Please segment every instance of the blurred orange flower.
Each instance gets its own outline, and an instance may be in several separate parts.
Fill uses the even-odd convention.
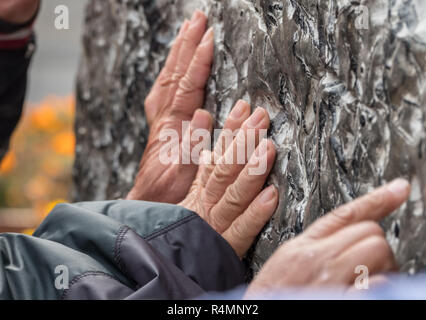
[[[72,95],[68,97],[48,97],[39,104],[27,105],[19,125],[12,138],[10,151],[0,164],[0,207],[25,208],[31,207],[36,215],[41,219],[59,202],[67,202],[72,184],[72,167],[74,159],[75,139],[73,132],[73,125],[75,110],[75,99]]]
[[[0,173],[6,174],[10,172],[15,168],[16,164],[16,156],[14,152],[8,152],[6,156],[3,159],[0,165]]]
[[[55,110],[48,104],[43,104],[42,106],[34,110],[30,115],[32,124],[36,129],[48,131],[53,131],[55,130],[57,126],[57,122],[55,121],[57,120]]]
[[[73,133],[71,132],[62,132],[53,137],[52,142],[53,149],[59,154],[68,155],[72,156],[74,154],[75,146],[75,137]]]

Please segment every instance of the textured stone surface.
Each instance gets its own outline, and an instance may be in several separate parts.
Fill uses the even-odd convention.
[[[255,273],[279,244],[301,232],[317,218],[339,205],[351,200],[396,177],[403,176],[411,181],[413,190],[409,203],[382,224],[403,271],[415,272],[426,265],[426,160],[426,3],[422,0],[386,0],[364,1],[324,0],[228,0],[168,0],[92,0],[88,5],[84,39],[85,50],[78,79],[77,158],[75,169],[76,200],[89,200],[121,197],[130,189],[147,136],[147,127],[143,115],[143,101],[163,63],[170,45],[182,21],[196,8],[204,9],[215,29],[216,46],[215,59],[205,107],[216,115],[219,128],[236,100],[242,98],[267,109],[272,119],[270,133],[279,151],[276,165],[268,183],[279,185],[281,197],[278,210],[249,255],[249,263]]]

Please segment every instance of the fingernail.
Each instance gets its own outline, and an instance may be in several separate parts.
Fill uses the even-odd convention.
[[[250,116],[248,124],[252,127],[255,127],[264,119],[265,115],[265,110],[262,108],[258,107],[252,115]]]
[[[245,102],[241,100],[239,101],[238,101],[234,108],[232,110],[230,114],[230,117],[236,120],[242,117],[246,108]]]
[[[203,37],[201,44],[204,45],[212,41],[214,36],[214,32],[212,27],[210,27]]]
[[[183,23],[179,32],[179,36],[181,36],[185,34],[186,30],[187,30],[189,25],[189,22],[186,18]]]
[[[276,190],[275,186],[272,185],[270,186],[264,190],[262,192],[260,196],[260,201],[263,203],[267,203],[274,199],[274,198],[276,194]]]
[[[390,191],[398,197],[398,198],[402,198],[407,196],[408,192],[409,192],[410,186],[409,182],[404,179],[398,178],[390,183],[388,186],[389,191]]]
[[[191,128],[195,130],[196,129],[209,129],[210,127],[210,121],[211,117],[209,115],[207,111],[199,110],[198,109],[195,113],[191,122]]]
[[[191,19],[191,26],[193,26],[197,24],[199,20],[203,17],[204,14],[199,10],[196,10],[193,14],[192,18]]]

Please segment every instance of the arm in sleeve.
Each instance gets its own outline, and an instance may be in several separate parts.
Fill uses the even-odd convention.
[[[244,269],[242,263],[227,242],[196,214],[179,206],[138,201],[108,201],[71,204],[60,204],[51,212],[32,237],[15,234],[0,234],[1,263],[0,268],[0,298],[9,299],[188,299],[198,297],[208,292],[220,292],[232,289],[244,282]],[[66,278],[58,288],[57,266],[66,270]]]
[[[28,22],[20,24],[13,24],[0,19],[0,161],[6,153],[9,145],[10,138],[21,116],[23,106],[27,87],[27,74],[29,65],[33,54],[35,50],[35,38],[33,30],[33,24],[37,15],[37,12]]]

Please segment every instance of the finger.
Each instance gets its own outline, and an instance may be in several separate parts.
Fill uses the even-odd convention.
[[[335,275],[336,279],[332,279],[339,283],[343,283],[353,285],[356,279],[360,280],[360,276],[372,276],[379,273],[385,273],[397,270],[394,256],[386,240],[382,237],[376,236],[366,238],[362,241],[357,243],[345,251],[334,260],[332,268],[337,271],[332,273]],[[357,268],[367,268],[365,269],[359,269]]]
[[[202,107],[204,100],[204,95],[205,87],[211,71],[211,65],[213,60],[214,46],[214,35],[213,30],[211,27],[205,34],[199,45],[184,77],[180,80],[178,89],[172,106],[173,110],[177,115],[190,117],[196,109]]]
[[[238,132],[237,131],[247,119],[250,115],[251,112],[250,105],[246,102],[242,100],[239,100],[233,109],[225,122],[223,129],[220,134],[214,149],[211,160],[213,164],[217,161],[223,156],[225,152],[232,143],[234,139]],[[211,165],[206,167],[205,176],[206,178],[210,177],[215,165]],[[204,187],[208,179],[202,181],[206,182],[202,186]]]
[[[246,159],[251,157],[258,143],[259,135],[266,135],[266,131],[269,126],[270,122],[268,114],[264,108],[257,108],[251,116],[243,123],[242,128],[239,132],[229,148],[226,151],[223,157],[217,163],[210,177],[204,190],[204,199],[208,205],[215,205],[222,197],[228,186],[232,184],[243,169],[247,163]]]
[[[184,36],[189,26],[189,21],[185,20],[175,41],[171,49],[165,64],[154,84],[149,94],[145,100],[145,106],[148,124],[151,126],[152,122],[155,117],[157,112],[156,107],[171,104],[174,96],[176,92],[170,92],[171,84],[175,81],[174,76],[179,56],[179,53],[183,42]]]
[[[154,85],[154,88],[158,87],[160,89],[167,87],[166,85],[170,84],[178,64],[179,53],[183,43],[186,32],[190,24],[191,21],[185,20],[175,41],[170,51],[165,64],[161,72]]]
[[[215,206],[211,210],[211,216],[214,223],[219,232],[226,230],[238,216],[242,214],[252,202],[262,189],[269,174],[273,166],[276,154],[276,150],[271,140],[264,139],[259,145],[249,162],[239,175],[234,183],[227,188],[225,194]],[[252,172],[257,170],[259,172]]]
[[[198,194],[198,192],[203,186],[208,178],[209,177],[205,174],[208,170],[209,166],[212,166],[212,152],[209,150],[203,150],[200,155],[200,159],[198,169],[196,175],[195,180],[193,180],[192,186],[187,194]]]
[[[197,168],[199,163],[199,158],[202,151],[210,149],[209,146],[211,140],[212,122],[212,116],[208,111],[200,109],[196,111],[190,123],[189,127],[184,134],[181,146],[181,158],[179,164],[188,165],[183,169],[193,170]]]
[[[173,191],[173,198],[178,200],[173,202],[175,203],[183,200],[188,193],[191,185],[192,185],[197,174],[199,160],[200,154],[205,146],[205,142],[209,143],[211,137],[212,123],[212,117],[206,110],[197,110],[183,136],[178,155],[179,159],[164,171],[171,172],[170,175],[174,177],[179,177],[179,179],[171,179],[169,189]],[[198,132],[201,132],[204,138],[197,139]],[[187,188],[182,188],[182,186],[187,186]]]
[[[322,240],[324,244],[324,247],[330,248],[329,253],[332,256],[337,256],[350,247],[366,238],[373,236],[384,237],[384,232],[382,228],[375,222],[371,221],[364,221],[348,226],[339,230],[332,234],[328,237]]]
[[[206,29],[207,22],[207,18],[203,12],[196,10],[193,15],[192,19],[184,36],[182,46],[179,52],[178,62],[175,72],[176,78],[180,80],[186,73],[189,66],[193,58],[197,48],[205,33]]]
[[[410,187],[408,182],[402,179],[397,179],[392,182],[379,188],[372,192],[349,203],[338,208],[317,221],[309,228],[305,231],[308,235],[314,238],[324,237],[348,225],[362,221],[367,220],[379,221],[401,206],[408,198],[410,191]]]
[[[270,186],[260,193],[243,214],[236,219],[229,229],[225,231],[222,235],[234,249],[239,257],[242,258],[246,253],[259,233],[272,216],[278,204],[278,191],[274,186]]]
[[[199,174],[200,175],[196,178],[200,181],[200,186],[203,187],[205,186],[207,182],[211,172],[212,171],[214,166],[212,156],[212,152],[209,150],[203,150],[200,157]]]
[[[214,155],[216,159],[220,159],[224,154],[233,141],[236,135],[236,130],[240,129],[243,124],[248,118],[251,112],[250,105],[245,101],[239,100],[234,107],[226,120],[222,131],[217,141],[214,151]]]
[[[197,10],[194,13],[190,22],[183,26],[181,36],[174,47],[173,53],[168,61],[168,66],[160,75],[155,87],[145,101],[145,108],[147,112],[148,123],[151,124],[155,115],[159,110],[155,109],[159,105],[161,110],[165,106],[172,106],[175,97],[179,82],[186,73],[189,65],[193,58],[197,47],[201,40],[206,28],[207,20],[206,16],[201,11]],[[192,118],[192,114],[186,117],[186,121]],[[155,108],[154,112],[150,110]],[[164,88],[164,90],[160,90],[160,88]]]

